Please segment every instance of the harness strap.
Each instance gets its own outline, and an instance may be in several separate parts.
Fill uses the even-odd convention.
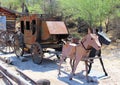
[[[91,50],[91,48],[87,49],[87,47],[86,49],[82,41],[81,42],[81,43],[85,50]]]

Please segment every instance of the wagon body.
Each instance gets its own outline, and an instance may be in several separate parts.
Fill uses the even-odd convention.
[[[25,45],[31,45],[36,42],[39,42],[43,48],[47,48],[49,47],[56,48],[58,44],[56,43],[61,39],[67,38],[68,34],[68,31],[63,21],[55,21],[55,19],[49,18],[50,19],[46,18],[46,19],[41,15],[34,15],[36,14],[32,15],[26,16],[21,17],[20,21],[21,25],[21,32],[23,33],[24,37],[24,41]]]
[[[37,52],[37,50],[35,50],[36,49],[41,48],[38,50],[41,50],[43,51],[40,51],[40,53],[43,52],[44,49],[45,52],[44,48],[53,48],[57,50],[62,50],[61,40],[64,39],[66,39],[67,38],[69,34],[67,29],[63,21],[59,21],[54,18],[51,18],[45,15],[31,14],[33,15],[26,16],[22,16],[20,19],[20,32],[22,33],[23,39],[24,47],[22,48],[27,48],[28,50],[30,49],[32,55],[33,52],[33,55],[37,55],[34,53]],[[34,50],[34,52],[32,51]]]

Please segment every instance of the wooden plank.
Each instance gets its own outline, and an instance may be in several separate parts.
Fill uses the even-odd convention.
[[[4,78],[0,78],[0,85],[6,85],[3,79]]]
[[[15,70],[18,72],[19,72],[21,76],[26,77],[24,78],[30,80],[32,84],[36,85],[37,83],[29,77],[23,73],[23,72],[18,69]]]
[[[9,70],[5,67],[0,64],[0,68],[2,72],[3,72],[14,81],[19,85],[33,85],[31,84],[20,76],[15,74],[11,71]]]
[[[0,70],[0,74],[4,77],[6,81],[4,81],[9,83],[9,85],[16,85],[16,83],[7,76],[1,71]]]

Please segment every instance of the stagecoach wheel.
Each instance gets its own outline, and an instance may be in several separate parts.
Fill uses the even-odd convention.
[[[43,53],[42,48],[39,43],[35,42],[37,43],[34,43],[31,47],[31,52],[32,58],[34,63],[39,64],[43,63],[42,62],[43,57]]]
[[[1,32],[0,35],[0,50],[3,54],[3,51],[2,51],[5,47],[5,39],[3,34],[5,33]]]
[[[14,37],[14,51],[17,57],[23,56],[24,52],[24,47],[23,38],[22,34],[18,34],[20,35],[16,34]]]
[[[0,50],[1,52],[6,54],[9,53],[13,53],[14,52],[14,48],[13,43],[14,39],[13,35],[14,37],[14,33],[6,31],[4,31],[0,33]]]

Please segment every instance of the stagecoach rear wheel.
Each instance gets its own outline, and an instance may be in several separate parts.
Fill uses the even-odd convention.
[[[14,37],[14,51],[17,57],[23,56],[24,52],[24,42],[23,44],[24,41],[23,36],[20,32],[20,34],[16,34]]]
[[[43,53],[42,48],[38,42],[34,43],[31,47],[31,53],[33,62],[37,64],[41,64],[42,62],[43,57]]]
[[[15,52],[14,51],[14,45],[13,44],[14,40],[14,36],[13,38],[14,34],[13,32],[4,31],[0,33],[0,50],[1,52],[6,54],[11,53]]]

